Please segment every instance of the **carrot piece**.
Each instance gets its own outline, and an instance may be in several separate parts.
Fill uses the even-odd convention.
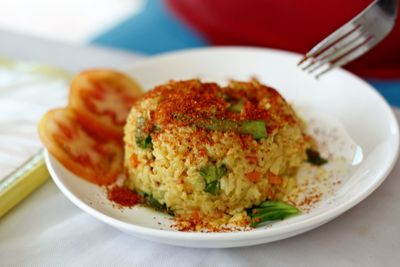
[[[130,158],[133,166],[135,168],[139,165],[139,161],[136,154],[132,154]]]
[[[245,157],[248,162],[255,165],[258,164],[258,160],[256,156],[247,156]]]
[[[274,185],[278,185],[282,184],[283,180],[282,177],[279,176],[274,174],[271,171],[268,176],[268,180],[270,184]]]
[[[251,171],[253,172],[250,172],[246,174],[246,178],[251,182],[255,183],[260,181],[261,175],[260,173],[256,171]]]

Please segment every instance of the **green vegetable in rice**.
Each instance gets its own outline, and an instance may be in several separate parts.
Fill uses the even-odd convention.
[[[200,174],[203,178],[205,182],[205,186],[204,191],[209,193],[213,195],[217,195],[219,193],[220,187],[220,179],[227,174],[227,167],[223,164],[217,167],[216,165],[211,165],[211,164],[205,166],[201,168],[199,172]]]
[[[255,139],[260,140],[258,139],[266,138],[268,135],[266,130],[266,126],[264,121],[258,120],[254,121],[246,121],[241,123],[240,131],[239,132],[244,134],[248,134],[252,135]]]
[[[143,149],[152,148],[152,140],[151,135],[146,133],[144,130],[145,123],[145,119],[143,117],[139,116],[137,119],[137,124],[138,126],[136,132],[135,139],[137,146]]]
[[[306,150],[307,157],[307,161],[312,164],[315,165],[319,166],[327,163],[328,161],[320,156],[319,152],[310,148]]]
[[[141,194],[144,198],[146,204],[151,207],[159,211],[165,212],[171,215],[174,215],[173,211],[164,204],[162,204],[155,198],[153,196],[143,192]]]
[[[293,206],[288,204],[281,201],[264,201],[263,203],[248,210],[247,212],[251,219],[251,227],[255,227],[262,223],[270,221],[281,220],[293,215],[299,214],[300,210]]]
[[[257,140],[268,137],[267,129],[265,121],[261,120],[234,121],[223,118],[218,118],[198,119],[194,120],[188,116],[180,114],[174,114],[175,118],[181,121],[193,122],[194,125],[199,128],[203,128],[214,131],[228,132],[230,131],[237,132],[237,133],[250,135]]]
[[[239,113],[243,110],[244,106],[243,102],[239,102],[237,103],[231,104],[228,108],[228,110],[234,112]]]
[[[144,149],[151,148],[152,148],[152,140],[150,135],[146,135],[148,136],[139,133],[139,134],[136,135],[136,143],[138,146],[139,147]]]

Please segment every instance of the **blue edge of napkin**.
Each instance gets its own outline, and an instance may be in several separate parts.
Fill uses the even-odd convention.
[[[200,47],[210,45],[203,38],[181,23],[166,10],[166,8],[160,0],[148,0],[144,8],[140,13],[129,18],[107,31],[94,38],[91,42],[93,44],[115,48],[131,51],[139,52],[150,55],[187,48]],[[392,106],[400,107],[400,79],[396,80],[367,80],[373,87],[377,89]]]

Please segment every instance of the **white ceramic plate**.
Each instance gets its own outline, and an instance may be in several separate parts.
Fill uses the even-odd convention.
[[[393,113],[385,100],[367,83],[342,69],[335,70],[318,80],[300,71],[296,65],[301,55],[276,50],[251,48],[221,47],[190,50],[154,57],[123,69],[147,89],[171,79],[185,79],[199,77],[207,81],[225,82],[232,78],[246,80],[255,75],[262,82],[277,88],[289,102],[308,107],[334,117],[343,125],[347,132],[362,150],[362,159],[360,158],[334,196],[309,213],[275,223],[270,227],[262,227],[248,232],[216,233],[197,233],[177,232],[169,227],[170,220],[164,214],[145,208],[137,207],[121,210],[116,208],[107,200],[104,189],[84,181],[69,172],[45,151],[46,162],[54,181],[63,193],[80,208],[102,221],[121,230],[139,237],[168,244],[195,247],[233,247],[253,245],[270,242],[296,235],[317,227],[331,220],[360,202],[375,190],[384,180],[392,168],[398,153],[399,135],[398,126]]]

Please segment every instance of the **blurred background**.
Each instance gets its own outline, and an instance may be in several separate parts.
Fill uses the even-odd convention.
[[[369,4],[372,0],[334,0],[330,1],[310,0],[262,0],[242,1],[220,0],[31,0],[0,0],[0,29],[76,44],[91,44],[148,54],[155,54],[178,49],[211,45],[245,45],[269,47],[304,53],[327,35],[353,17]],[[378,79],[386,78],[400,80],[400,34],[399,19],[397,21],[395,29],[387,39],[366,55],[348,66],[348,69],[364,77]]]

